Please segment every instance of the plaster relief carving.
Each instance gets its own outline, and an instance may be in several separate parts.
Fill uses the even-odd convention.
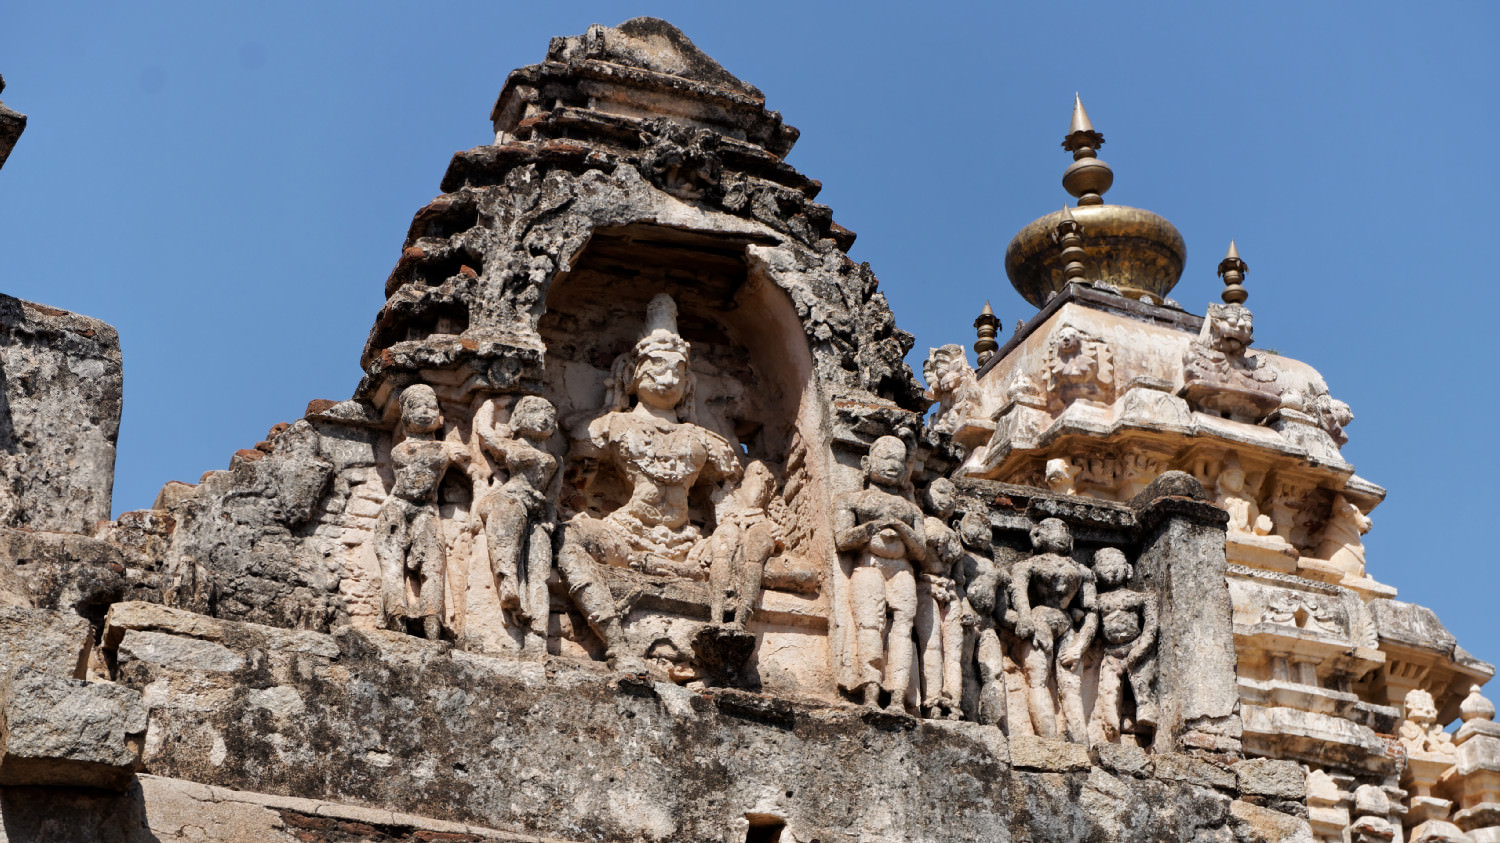
[[[556,523],[555,503],[561,483],[558,458],[550,446],[556,432],[556,410],[550,402],[537,396],[522,396],[512,408],[509,423],[495,423],[496,399],[485,400],[476,414],[474,427],[482,452],[491,457],[505,475],[491,478],[493,482],[475,485],[475,511],[483,525],[486,553],[499,597],[500,607],[511,614],[518,626],[527,631],[525,648],[544,651],[550,610],[547,579],[552,569],[553,535]]]
[[[972,655],[972,634],[978,620],[965,597],[968,571],[963,563],[967,554],[959,533],[947,524],[956,507],[954,484],[944,477],[931,482],[926,492],[928,514],[924,523],[927,551],[917,583],[918,598],[916,628],[922,672],[922,711],[927,717],[959,718],[966,680],[966,654]]]
[[[1036,733],[1044,737],[1066,737],[1073,742],[1084,743],[1088,738],[1082,695],[1082,666],[1084,653],[1093,640],[1098,622],[1095,603],[1095,581],[1093,573],[1072,558],[1072,536],[1064,521],[1048,518],[1031,529],[1033,555],[1017,563],[1011,571],[1010,599],[1016,610],[1015,633],[1023,641],[1023,657],[1030,721]],[[1057,723],[1060,708],[1063,724]]]
[[[1334,495],[1329,518],[1324,527],[1316,552],[1318,558],[1324,558],[1346,571],[1353,577],[1362,577],[1365,573],[1365,552],[1361,536],[1372,528],[1373,521],[1342,494]]]
[[[836,549],[853,557],[849,586],[850,613],[855,627],[855,645],[859,677],[858,692],[866,705],[876,705],[882,691],[889,693],[888,709],[903,711],[912,684],[913,636],[917,607],[915,567],[926,555],[925,518],[915,504],[902,494],[908,485],[907,447],[895,436],[879,437],[862,462],[867,488],[841,495],[835,506],[834,522]]]
[[[1437,712],[1431,693],[1419,688],[1408,692],[1404,699],[1405,714],[1398,731],[1399,738],[1410,754],[1454,756],[1456,751],[1451,737],[1436,720]]]
[[[1111,350],[1103,340],[1070,324],[1063,324],[1048,343],[1046,357],[1046,384],[1048,393],[1065,406],[1080,397],[1106,403],[1112,400],[1114,387],[1114,373]]]
[[[1128,587],[1133,570],[1122,552],[1115,548],[1103,548],[1094,555],[1094,568],[1098,590],[1097,599],[1104,653],[1099,670],[1098,688],[1089,728],[1091,742],[1096,743],[1118,742],[1126,720],[1125,689],[1128,685],[1134,705],[1133,726],[1139,732],[1153,730],[1158,719],[1154,685],[1156,670],[1155,648],[1158,622],[1156,598],[1151,594]]]
[[[930,427],[940,433],[953,434],[968,421],[984,419],[982,396],[974,371],[969,365],[963,347],[955,343],[931,349],[923,365],[923,375],[929,387],[928,397],[938,403]]]
[[[767,511],[776,490],[775,479],[763,462],[753,461],[746,468],[740,485],[721,487],[716,529],[705,546],[709,571],[711,624],[723,624],[734,630],[743,632],[750,616],[760,599],[766,562],[784,548],[782,533]]]
[[[1054,458],[1048,460],[1045,467],[1044,477],[1047,487],[1058,494],[1073,495],[1077,494],[1076,479],[1084,469],[1065,458]]]
[[[1254,499],[1254,491],[1247,487],[1247,478],[1237,459],[1231,455],[1226,460],[1216,479],[1217,501],[1230,515],[1228,529],[1233,532],[1258,536],[1271,536],[1273,526],[1271,518],[1261,513]]]
[[[405,632],[409,621],[419,622],[424,636],[434,641],[441,636],[442,626],[446,549],[437,509],[439,487],[450,466],[469,467],[469,453],[458,444],[436,438],[444,423],[433,388],[425,384],[415,384],[404,389],[399,396],[401,441],[391,449],[391,467],[396,480],[378,515],[374,534],[375,552],[381,570],[382,618],[388,627]]]
[[[586,465],[582,486],[586,495],[599,469],[609,469],[623,482],[627,498],[602,517],[581,511],[566,523],[557,565],[576,603],[605,645],[609,659],[629,669],[640,669],[636,655],[629,653],[617,606],[597,566],[617,566],[653,574],[702,577],[702,566],[688,556],[703,535],[702,527],[691,520],[689,494],[700,483],[714,488],[736,481],[742,472],[733,450],[723,437],[694,423],[688,343],[677,333],[675,302],[662,293],[651,300],[645,332],[630,351],[617,358],[612,368],[612,384],[605,411],[587,424],[575,442],[573,457]]]
[[[1263,355],[1249,352],[1249,347],[1253,337],[1253,320],[1250,310],[1239,304],[1211,304],[1200,334],[1190,345],[1184,360],[1184,395],[1195,409],[1250,423],[1258,422],[1281,403],[1281,388],[1276,384],[1278,373],[1267,365]]]

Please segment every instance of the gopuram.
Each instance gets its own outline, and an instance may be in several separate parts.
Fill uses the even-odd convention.
[[[1039,311],[1006,340],[987,305],[974,322],[973,365],[963,335],[927,355],[924,388],[903,360],[912,345],[812,181],[783,161],[799,133],[669,23],[643,18],[553,41],[543,62],[512,72],[493,107],[494,141],[454,156],[435,199],[416,213],[362,356],[364,378],[347,401],[321,400],[194,484],[168,483],[152,508],[108,520],[122,375],[118,338],[106,323],[15,299],[0,298],[5,423],[0,432],[0,838],[17,841],[782,841],[1500,841],[1500,726],[1480,689],[1494,669],[1461,649],[1430,610],[1400,601],[1367,564],[1361,538],[1383,493],[1340,456],[1353,414],[1310,365],[1254,348],[1246,263],[1229,244],[1222,297],[1201,315],[1169,298],[1186,252],[1175,227],[1152,212],[1104,202],[1113,177],[1081,102],[1073,112],[1063,186],[1077,201],[1017,233],[1005,255],[1009,279]]]

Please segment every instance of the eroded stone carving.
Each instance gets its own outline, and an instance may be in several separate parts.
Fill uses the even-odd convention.
[[[938,404],[931,421],[931,429],[941,433],[953,433],[968,420],[983,417],[982,397],[973,368],[969,366],[964,348],[957,344],[948,344],[931,350],[921,369],[929,388],[928,396]]]
[[[1275,383],[1278,376],[1276,370],[1266,365],[1262,355],[1249,353],[1249,347],[1253,337],[1253,319],[1249,309],[1239,304],[1211,304],[1200,334],[1191,344],[1184,360],[1184,395],[1196,409],[1256,423],[1281,403],[1281,390]]]
[[[710,585],[710,624],[722,624],[742,632],[761,596],[763,574],[766,562],[784,548],[782,533],[767,511],[776,490],[775,478],[762,461],[753,461],[745,469],[742,482],[736,486],[721,487],[716,530],[705,545]]]
[[[626,482],[629,498],[602,517],[581,511],[566,523],[557,565],[575,601],[605,645],[608,658],[626,669],[640,669],[634,654],[629,654],[617,606],[597,566],[605,565],[629,568],[647,573],[703,578],[702,566],[688,556],[704,534],[690,519],[689,492],[702,482],[716,488],[739,479],[741,468],[727,440],[694,422],[688,343],[677,332],[675,301],[661,293],[650,301],[645,332],[631,350],[614,361],[610,395],[605,411],[588,423],[575,444],[574,458],[593,465],[604,463]],[[586,493],[596,471],[586,470],[583,485]]]
[[[1121,550],[1115,548],[1103,548],[1094,555],[1094,569],[1098,590],[1097,599],[1104,653],[1099,670],[1098,689],[1089,726],[1090,738],[1095,744],[1119,741],[1126,717],[1123,691],[1128,683],[1134,703],[1134,726],[1136,730],[1148,732],[1156,727],[1157,711],[1154,684],[1156,669],[1157,604],[1154,595],[1129,588],[1132,569]]]
[[[1010,599],[1016,610],[1015,633],[1021,640],[1031,726],[1043,737],[1065,737],[1080,744],[1088,740],[1082,695],[1082,656],[1094,638],[1098,622],[1094,574],[1071,557],[1072,537],[1066,523],[1051,517],[1036,525],[1031,532],[1033,555],[1017,563],[1011,571]],[[1058,723],[1059,708],[1063,717],[1062,727]]]
[[[1228,527],[1229,531],[1260,536],[1270,536],[1274,525],[1269,516],[1261,514],[1252,490],[1248,488],[1246,476],[1237,459],[1231,455],[1225,461],[1215,483],[1218,495],[1218,502],[1230,515]]]
[[[889,692],[888,709],[903,710],[912,685],[913,637],[917,607],[915,567],[926,555],[925,518],[915,504],[904,495],[909,475],[906,444],[892,435],[878,438],[861,462],[866,481],[866,488],[839,496],[834,515],[835,541],[839,551],[854,556],[849,586],[850,613],[855,627],[855,644],[859,681],[857,691],[867,705],[876,705],[881,691]]]
[[[1404,699],[1405,716],[1399,728],[1398,736],[1409,753],[1434,754],[1450,756],[1456,753],[1451,737],[1436,720],[1437,711],[1431,694],[1425,690],[1418,688],[1408,692]]]
[[[1114,383],[1112,356],[1108,345],[1101,339],[1071,324],[1063,324],[1054,335],[1047,346],[1046,369],[1046,386],[1049,393],[1065,405],[1078,398],[1086,398],[1106,402],[1112,399]]]
[[[955,487],[949,479],[940,478],[931,483],[926,490],[927,516],[924,523],[927,550],[917,582],[916,634],[922,670],[922,711],[928,717],[958,718],[963,693],[965,641],[976,620],[963,597],[964,571],[961,563],[965,554],[959,534],[947,523],[956,508]]]
[[[432,641],[440,638],[443,627],[445,556],[445,545],[437,510],[438,489],[449,466],[469,467],[470,455],[461,445],[436,438],[444,423],[434,389],[423,383],[406,387],[399,396],[401,441],[392,447],[390,458],[395,483],[380,511],[374,532],[375,554],[381,570],[382,615],[387,626],[404,632],[411,621],[420,623],[423,635]]]
[[[552,567],[553,534],[556,522],[555,503],[561,482],[558,457],[548,445],[556,432],[556,411],[550,402],[538,396],[522,396],[512,408],[509,423],[494,423],[495,399],[487,400],[476,413],[474,428],[483,452],[492,457],[505,474],[503,482],[476,485],[476,512],[483,525],[487,555],[502,609],[510,612],[520,626],[528,631],[526,647],[545,649],[550,603],[546,582]]]
[[[1365,575],[1365,551],[1361,536],[1370,530],[1373,524],[1372,520],[1342,494],[1334,495],[1329,518],[1325,525],[1315,554],[1344,569],[1355,578]]]

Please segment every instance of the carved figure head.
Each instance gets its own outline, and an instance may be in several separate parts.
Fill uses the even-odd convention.
[[[1434,701],[1430,693],[1425,690],[1418,688],[1408,692],[1404,699],[1405,719],[1425,728],[1432,726],[1436,721],[1437,714]]]
[[[1051,490],[1063,494],[1074,494],[1075,490],[1074,484],[1075,478],[1081,473],[1082,467],[1072,464],[1067,458],[1054,458],[1048,460],[1045,466],[1044,478],[1047,485]]]
[[[1058,355],[1074,355],[1083,349],[1085,335],[1076,327],[1069,324],[1064,324],[1053,337],[1053,345]]]
[[[776,479],[768,467],[760,459],[749,463],[745,468],[743,477],[735,493],[742,506],[752,509],[763,510],[769,505],[776,488]]]
[[[1225,462],[1216,480],[1216,485],[1220,492],[1238,496],[1245,491],[1245,474],[1237,459],[1231,456]]]
[[[1034,552],[1038,554],[1048,553],[1066,555],[1072,551],[1072,538],[1068,526],[1061,519],[1048,518],[1035,525],[1029,533]]]
[[[945,520],[951,516],[956,506],[956,488],[952,481],[946,478],[938,478],[929,484],[926,491],[926,498],[929,512],[939,518]]]
[[[941,396],[954,393],[968,381],[973,379],[973,370],[968,364],[964,348],[957,344],[948,344],[940,347],[930,349],[929,354],[923,365],[923,375],[934,397],[941,398]]]
[[[1208,345],[1219,351],[1232,355],[1241,354],[1253,341],[1253,318],[1250,310],[1239,304],[1211,304],[1208,308],[1208,317],[1204,324],[1200,340],[1206,340]]]
[[[632,396],[653,409],[669,410],[676,409],[680,420],[694,422],[694,382],[689,368],[690,344],[678,334],[676,305],[670,295],[664,293],[655,295],[648,306],[646,325],[641,337],[630,350],[616,359],[612,371],[612,386],[609,401],[612,410],[619,411],[629,409]]]
[[[556,431],[556,409],[548,400],[539,396],[526,395],[518,400],[511,413],[511,427],[517,433],[535,440],[541,440],[549,437]]]
[[[415,433],[429,433],[438,429],[443,423],[436,394],[431,386],[419,383],[406,387],[399,396],[402,429],[408,434]]]
[[[861,462],[862,467],[869,481],[874,484],[886,487],[900,487],[905,483],[908,475],[907,450],[902,440],[894,436],[887,435],[877,439]]]
[[[1106,589],[1113,589],[1124,585],[1129,579],[1132,573],[1132,569],[1123,552],[1117,548],[1102,548],[1094,555],[1093,564],[1094,571],[1100,585]]]

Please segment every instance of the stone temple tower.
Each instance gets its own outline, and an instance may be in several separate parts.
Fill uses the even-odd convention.
[[[1500,729],[1478,688],[1494,670],[1463,652],[1428,610],[1402,603],[1367,571],[1360,537],[1384,491],[1357,476],[1339,452],[1352,414],[1310,366],[1254,349],[1244,261],[1230,244],[1223,299],[1200,318],[1169,299],[1186,255],[1180,234],[1157,214],[1103,202],[1113,177],[1080,102],[1066,138],[1065,188],[1079,201],[1024,228],[1007,251],[1007,271],[1039,313],[1002,344],[988,308],[976,319],[978,370],[958,343],[930,352],[924,389],[903,361],[912,344],[811,179],[784,162],[798,135],[765,100],[664,21],[642,18],[551,41],[544,58],[504,81],[482,144],[453,156],[435,199],[416,212],[362,355],[364,377],[347,400],[321,400],[195,483],[168,483],[151,509],[106,521],[120,385],[119,346],[109,326],[19,301],[0,309],[0,360],[11,430],[0,475],[0,759],[0,835],[7,839],[166,841],[1061,841],[1500,840]]]

